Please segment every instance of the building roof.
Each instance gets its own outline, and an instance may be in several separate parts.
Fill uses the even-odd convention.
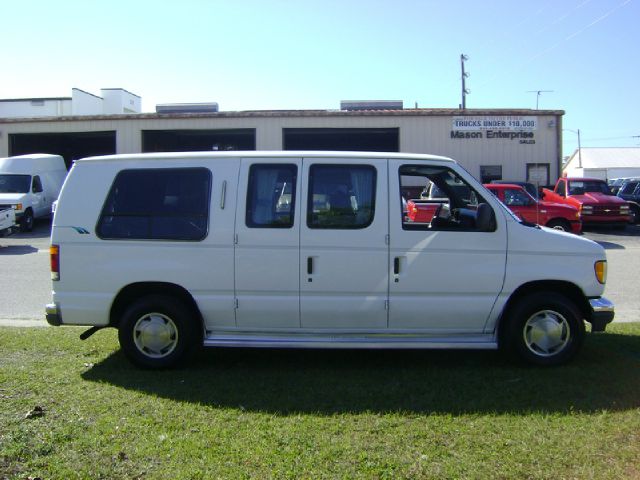
[[[174,113],[168,114],[146,113],[104,115],[65,116],[53,117],[17,118],[0,118],[0,123],[48,122],[63,121],[73,121],[130,119],[202,118],[244,118],[251,117],[255,118],[270,117],[335,117],[368,116],[492,116],[562,116],[565,112],[561,110],[502,109],[471,109],[419,108],[417,109],[389,110],[365,110],[359,111],[337,110],[267,110],[245,111],[223,111],[215,113]]]
[[[33,98],[22,98],[4,99],[0,99],[0,103],[19,102],[45,101],[71,101],[73,97],[35,97]]]
[[[609,168],[640,168],[640,148],[636,147],[616,147],[612,148],[606,147],[582,147],[580,154],[582,168],[588,168],[602,169]],[[577,168],[578,164],[578,149],[576,149],[570,157],[564,168],[566,170],[568,167]]]

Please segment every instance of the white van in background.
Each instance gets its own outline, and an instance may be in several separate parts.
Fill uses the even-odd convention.
[[[123,352],[136,364],[152,368],[170,367],[199,346],[311,348],[434,348],[511,349],[533,364],[556,365],[570,360],[580,348],[588,321],[592,331],[603,331],[614,316],[614,306],[602,296],[606,277],[606,251],[595,242],[564,232],[522,222],[455,161],[441,157],[390,153],[318,152],[272,152],[166,153],[96,157],[76,161],[62,190],[54,216],[51,240],[53,302],[45,307],[50,325],[92,325],[81,339],[104,327],[117,328]],[[433,219],[427,223],[408,222],[402,203],[416,187],[433,182],[441,192]]]
[[[67,174],[67,170],[63,157],[58,155],[40,154],[31,154],[0,159],[0,207],[7,206],[14,208],[17,221],[20,225],[22,231],[32,231],[34,220],[51,215],[52,205],[57,198]]]

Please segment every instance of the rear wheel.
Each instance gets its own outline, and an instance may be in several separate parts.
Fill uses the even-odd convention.
[[[173,367],[183,361],[197,346],[198,339],[196,321],[191,312],[182,302],[175,298],[158,295],[148,295],[134,302],[125,312],[119,325],[119,341],[123,351],[130,361],[139,366],[152,369]]]
[[[551,292],[538,292],[519,299],[508,315],[504,342],[521,358],[527,362],[533,364],[547,366],[559,365],[565,363],[574,357],[583,343],[585,328],[581,313],[572,301],[564,296]]]

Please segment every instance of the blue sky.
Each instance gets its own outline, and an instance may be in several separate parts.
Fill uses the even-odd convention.
[[[539,96],[539,108],[565,110],[564,128],[581,131],[582,146],[640,146],[639,95],[640,0],[461,0],[455,1],[382,0],[215,1],[196,0],[24,1],[0,0],[3,21],[2,36],[5,45],[0,88],[0,98],[69,96],[73,86],[99,95],[100,88],[122,87],[142,97],[144,111],[154,111],[157,103],[218,101],[221,110],[292,109],[337,109],[341,100],[381,99],[403,100],[406,107],[455,108],[461,103],[460,53],[468,55],[467,108],[536,108],[536,90],[552,90]],[[569,154],[577,145],[577,134],[564,132],[564,153]]]

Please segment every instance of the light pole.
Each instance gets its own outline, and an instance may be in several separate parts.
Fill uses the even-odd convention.
[[[538,110],[539,104],[539,100],[541,93],[551,93],[555,91],[549,90],[536,90],[534,91],[527,91],[527,93],[537,93],[536,102],[536,110]]]
[[[563,131],[569,131],[573,133],[577,134],[578,142],[578,154],[579,164],[578,168],[582,168],[581,153],[581,146],[580,133],[580,129],[575,130],[569,129],[563,129]]]

